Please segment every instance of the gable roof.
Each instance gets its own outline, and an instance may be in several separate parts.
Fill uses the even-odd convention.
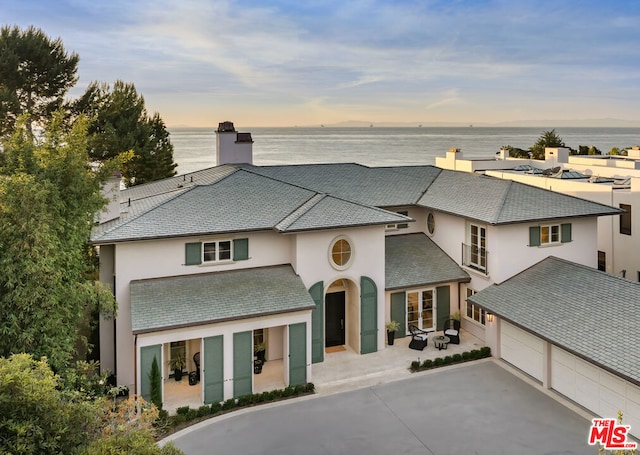
[[[425,234],[415,233],[414,234],[394,235],[385,237],[385,289],[390,290],[455,282],[470,282],[470,276],[459,266]]]
[[[420,206],[495,225],[524,222],[620,214],[620,209],[512,181],[458,171],[443,170],[432,166],[406,166],[373,168],[347,163],[274,166],[256,166],[248,164],[225,165],[126,189],[121,192],[121,213],[119,218],[96,226],[92,233],[92,241],[97,244],[155,238],[261,230],[288,232],[356,226],[401,223],[412,219],[381,209],[387,207]]]
[[[278,266],[151,279],[135,280],[130,282],[132,332],[136,334],[254,317],[314,309],[315,305],[303,282],[289,265]]]
[[[640,385],[640,345],[636,335],[640,322],[640,284],[596,270],[592,268],[554,257],[549,257],[500,284],[492,285],[467,299],[505,320],[539,336],[550,342],[633,382]]]

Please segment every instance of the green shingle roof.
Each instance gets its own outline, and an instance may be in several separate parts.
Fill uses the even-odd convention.
[[[134,334],[268,315],[314,309],[315,305],[302,281],[289,265],[278,266],[172,277],[130,281],[130,288],[132,330]]]
[[[450,282],[469,282],[471,277],[462,269],[427,236],[419,233],[411,234],[387,236],[385,240],[385,286],[386,290],[402,289],[411,287],[433,285]]]
[[[640,385],[640,345],[637,334],[640,323],[640,284],[555,257],[549,257],[498,285],[493,285],[470,297],[470,301],[507,320],[551,342],[634,382]]]
[[[511,181],[463,172],[444,170],[431,166],[407,166],[374,168],[353,164],[320,164],[259,167],[247,164],[221,166],[124,190],[121,194],[123,212],[120,218],[95,227],[92,234],[92,241],[97,244],[165,237],[236,232],[271,229],[281,232],[407,222],[405,217],[379,209],[385,207],[421,206],[490,224],[504,224],[565,218],[620,214],[620,209]]]

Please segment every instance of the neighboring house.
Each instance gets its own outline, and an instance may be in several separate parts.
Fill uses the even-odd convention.
[[[484,340],[486,322],[484,308],[465,303],[468,297],[492,284],[501,282],[551,255],[591,267],[597,266],[597,217],[620,214],[619,209],[514,182],[427,166],[368,167],[355,164],[256,166],[251,164],[251,136],[237,131],[226,121],[217,130],[218,166],[119,191],[111,185],[111,204],[90,239],[100,250],[100,280],[112,285],[119,307],[116,320],[101,319],[100,350],[102,366],[115,372],[117,383],[148,397],[150,388],[149,372],[154,358],[160,361],[165,380],[171,375],[167,361],[183,354],[188,360],[186,371],[194,371],[193,354],[200,353],[201,381],[197,390],[203,403],[220,401],[250,393],[261,378],[253,374],[254,345],[266,343],[266,360],[279,365],[282,386],[312,381],[313,363],[323,362],[326,348],[343,345],[362,355],[385,348],[385,322],[391,319],[401,322],[400,336],[408,333],[408,323],[429,330],[439,330],[446,319],[459,310],[463,328]]]
[[[445,169],[454,169],[477,173],[515,181],[579,197],[620,208],[624,212],[618,217],[603,217],[598,220],[598,269],[636,281],[640,281],[640,231],[640,153],[640,146],[627,150],[627,156],[569,155],[569,150],[565,148],[546,148],[545,153],[545,160],[534,160],[518,158],[508,158],[506,150],[501,150],[496,158],[478,159],[465,159],[461,151],[456,149],[451,149],[444,158],[436,157],[436,165]]]
[[[637,333],[640,322],[638,307],[640,300],[640,285],[589,267],[554,257],[549,257],[499,284],[495,284],[470,297],[469,301],[491,315],[487,324],[486,340],[494,356],[504,359],[537,380],[545,387],[556,391],[599,416],[606,418],[615,418],[619,410],[623,412],[623,421],[636,437],[640,436],[640,345],[637,340]]]

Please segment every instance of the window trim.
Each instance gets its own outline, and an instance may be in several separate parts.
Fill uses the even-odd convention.
[[[218,239],[220,240],[204,241],[202,243],[201,258],[202,264],[210,264],[232,262],[233,260],[233,243],[234,243],[232,239]],[[206,246],[211,244],[215,244],[215,258],[207,260],[206,257]],[[228,253],[229,257],[224,259],[220,259],[220,254],[221,250],[220,245],[222,243],[229,243]]]
[[[385,228],[388,231],[393,230],[406,229],[410,226],[409,225],[408,223],[397,223],[393,224],[387,224]],[[395,212],[401,215],[408,216],[408,210],[403,210],[399,211]]]
[[[348,269],[352,264],[354,260],[355,254],[354,244],[352,240],[347,236],[338,236],[332,240],[329,246],[328,251],[328,258],[329,262],[334,269],[342,271]],[[339,264],[334,262],[333,255],[333,250],[336,244],[341,241],[345,241],[349,245],[350,249],[350,256],[344,264]]]
[[[486,326],[486,311],[482,308],[478,307],[477,308],[475,304],[468,302],[468,298],[478,292],[472,288],[466,287],[465,309],[464,314],[465,319],[469,320],[477,324],[482,326]],[[478,319],[475,318],[477,309]],[[468,314],[471,313],[471,316]]]
[[[487,267],[487,229],[485,225],[470,223],[468,225],[469,244],[470,250],[468,260],[468,266],[472,268],[486,273]],[[473,231],[473,227],[477,228],[477,244],[473,243],[474,236]],[[472,257],[477,256],[477,261],[473,263]],[[477,250],[474,254],[474,247]]]
[[[417,325],[421,330],[430,331],[436,330],[437,324],[437,305],[436,288],[430,287],[427,288],[413,289],[405,291],[405,322],[407,330],[407,334],[409,334],[408,324],[409,326],[409,294],[417,294],[418,298],[417,303],[418,314]],[[423,297],[425,293],[430,293],[431,297],[431,313],[432,327],[422,327],[423,320],[422,316],[423,308]]]
[[[540,225],[540,246],[548,246],[560,244],[562,239],[561,230],[561,224],[550,224]],[[546,235],[548,240],[544,242],[545,230],[549,230]],[[554,236],[557,238],[554,240]],[[556,232],[554,232],[554,227]]]
[[[427,229],[427,233],[429,236],[433,236],[435,232],[436,226],[435,216],[433,212],[429,211],[427,215],[427,220],[426,225]],[[431,222],[430,224],[430,220],[431,218]]]

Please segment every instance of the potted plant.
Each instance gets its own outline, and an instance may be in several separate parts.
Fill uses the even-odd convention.
[[[264,364],[266,361],[265,354],[266,350],[266,346],[265,343],[258,343],[254,345],[254,356]]]
[[[169,368],[174,371],[174,379],[179,382],[182,378],[183,370],[186,366],[186,360],[182,354],[175,354],[169,361]]]
[[[387,337],[388,345],[393,345],[394,343],[395,335],[395,331],[400,327],[400,323],[396,321],[392,320],[386,323]]]

